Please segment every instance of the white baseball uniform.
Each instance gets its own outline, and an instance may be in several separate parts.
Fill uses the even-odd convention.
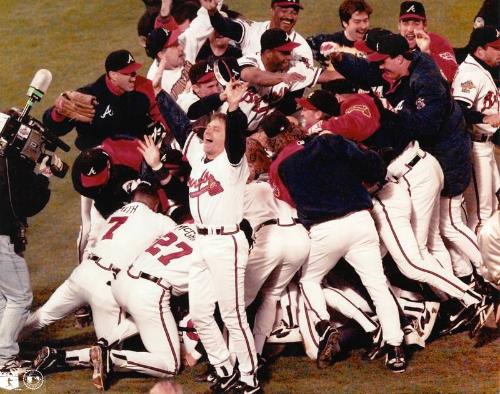
[[[303,89],[315,84],[321,74],[322,69],[314,66],[310,63],[305,62],[301,60],[295,60],[291,62],[291,68],[286,72],[291,73],[295,72],[302,75],[306,78],[302,81],[296,81],[291,84],[287,84],[283,82],[272,86],[267,86],[251,85],[241,101],[240,107],[247,116],[248,120],[248,130],[252,131],[257,129],[260,123],[264,117],[274,111],[274,107],[282,100],[286,93]],[[261,70],[265,71],[265,67],[263,63],[259,52],[251,55],[243,57],[237,60],[241,67],[255,67]]]
[[[244,216],[250,223],[254,231],[255,242],[249,256],[245,276],[245,302],[248,306],[256,297],[260,289],[262,294],[262,301],[256,313],[254,327],[254,336],[257,353],[262,354],[266,339],[272,331],[276,314],[277,303],[286,287],[307,258],[309,253],[309,237],[305,228],[294,219],[293,214],[294,209],[289,206],[288,211],[281,213],[278,204],[287,204],[275,198],[271,186],[266,181],[254,181],[246,185],[244,200]]]
[[[184,152],[192,168],[188,183],[190,207],[198,232],[196,244],[200,257],[191,267],[189,285],[190,312],[199,336],[207,352],[210,362],[215,368],[219,376],[229,376],[233,369],[228,349],[213,317],[214,305],[207,309],[207,302],[214,290],[221,314],[238,359],[241,379],[252,386],[256,385],[255,375],[257,360],[253,339],[246,316],[244,293],[244,277],[248,256],[248,243],[243,232],[239,228],[239,224],[243,218],[243,197],[245,185],[249,175],[249,169],[245,156],[236,164],[231,163],[225,150],[212,160],[208,160],[205,155],[202,142],[192,131],[184,144]],[[210,281],[205,280],[207,271],[210,277]]]
[[[127,270],[123,270],[112,283],[112,291],[117,303],[130,314],[132,319],[136,324],[143,343],[147,351],[143,352],[124,350],[111,350],[111,356],[114,366],[128,369],[158,377],[168,377],[176,374],[181,370],[180,348],[179,337],[176,324],[170,308],[170,295],[178,296],[188,292],[188,280],[190,267],[195,255],[193,252],[196,235],[194,228],[184,225],[179,225],[159,238],[140,255]]]
[[[427,250],[425,241],[422,249],[417,239],[414,223],[423,212],[412,206],[412,196],[425,190],[433,196],[428,202],[430,213],[438,211],[432,207],[433,203],[438,203],[439,193],[442,187],[443,173],[436,159],[429,154],[412,145],[388,165],[388,182],[373,197],[373,208],[371,212],[381,238],[403,275],[409,278],[420,282],[424,282],[450,295],[463,301],[467,306],[481,301],[479,295],[468,290],[468,286],[455,276],[449,259],[445,261],[440,261],[431,257]],[[399,173],[398,168],[404,169],[404,173]],[[418,163],[413,161],[418,157]]]
[[[479,235],[479,243],[483,258],[483,268],[482,272],[484,277],[492,283],[496,288],[500,290],[500,211],[497,211],[483,226]]]
[[[471,125],[470,130],[473,141],[472,151],[473,173],[472,181],[464,194],[467,212],[468,225],[477,235],[483,223],[496,211],[496,200],[495,193],[500,186],[500,177],[494,153],[494,144],[490,141],[492,136],[496,132],[496,128],[488,124],[480,123]],[[500,101],[497,87],[491,75],[470,53],[459,67],[452,85],[452,93],[455,99],[466,103],[468,108],[486,115],[492,115],[500,113]]]
[[[24,336],[63,318],[73,311],[86,304],[91,306],[95,331],[98,338],[105,338],[109,344],[122,340],[137,333],[137,329],[134,324],[124,323],[117,327],[123,315],[111,292],[111,282],[114,278],[114,273],[125,268],[134,261],[137,256],[159,236],[166,233],[175,226],[175,222],[163,215],[154,212],[142,202],[132,202],[119,209],[109,217],[95,247],[84,261],[74,269],[70,276],[52,295],[47,302],[29,317],[23,329]],[[88,352],[78,352],[84,357],[89,357]],[[88,360],[79,359],[74,361],[86,363]],[[73,357],[68,351],[67,357]]]

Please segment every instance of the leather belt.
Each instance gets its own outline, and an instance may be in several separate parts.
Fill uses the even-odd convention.
[[[96,265],[103,269],[108,271],[112,271],[114,277],[116,280],[116,276],[121,270],[121,269],[116,267],[112,264],[111,264],[107,267],[100,264],[100,262],[102,259],[102,258],[96,255],[91,253],[87,258],[95,262]]]
[[[411,169],[412,168],[422,159],[426,156],[426,154],[425,152],[423,156],[418,155],[418,154],[409,162],[405,164],[407,167]]]
[[[163,278],[154,276],[141,271],[139,271],[139,275],[135,276],[130,273],[130,271],[133,266],[130,266],[127,272],[130,277],[136,279],[142,278],[143,279],[150,281],[166,290],[171,290],[171,285]]]
[[[229,231],[225,230],[224,226],[218,227],[196,227],[197,233],[200,235],[232,235],[238,233],[240,229],[239,225],[233,225],[235,226],[230,226],[231,230],[232,231]]]
[[[482,143],[491,141],[493,137],[493,134],[475,133],[473,134],[472,135],[472,141],[475,142],[480,142]]]
[[[374,185],[369,188],[368,191],[371,196],[373,196],[379,192],[388,182],[387,180],[383,180],[383,181],[378,182]]]
[[[278,220],[280,219],[270,219],[256,226],[254,233],[257,233],[262,227],[275,224],[282,227],[294,226],[295,225],[298,223],[298,219],[296,218],[291,218],[292,223],[284,224],[283,224]]]

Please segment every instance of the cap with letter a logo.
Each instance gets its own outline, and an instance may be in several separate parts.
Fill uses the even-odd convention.
[[[93,188],[103,186],[107,183],[110,177],[110,169],[111,163],[108,154],[100,148],[93,148],[82,151],[75,161],[73,167],[73,175],[72,173],[73,182],[78,181],[84,188]]]
[[[426,20],[426,16],[425,9],[422,3],[415,1],[405,1],[401,3],[399,20],[415,19],[418,20]]]
[[[136,71],[142,67],[142,64],[136,62],[132,54],[128,50],[122,49],[110,53],[107,57],[105,63],[105,68],[106,72],[115,71],[124,74],[128,74]]]

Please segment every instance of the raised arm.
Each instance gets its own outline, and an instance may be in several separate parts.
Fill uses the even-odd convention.
[[[228,158],[231,164],[236,165],[240,163],[245,153],[246,145],[246,133],[248,122],[246,115],[241,110],[239,107],[239,103],[247,89],[247,83],[239,81],[233,81],[227,85],[225,92],[227,96],[228,107],[226,125],[226,130],[225,147]]]

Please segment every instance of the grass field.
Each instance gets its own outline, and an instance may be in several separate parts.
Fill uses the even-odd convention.
[[[110,51],[125,47],[145,63],[144,74],[150,64],[136,38],[136,23],[144,8],[140,0],[75,0],[64,2],[41,0],[26,2],[10,0],[0,0],[0,33],[4,41],[0,64],[0,108],[24,105],[27,87],[37,69],[46,68],[52,71],[53,81],[46,96],[32,113],[39,116],[61,91],[75,88],[95,80],[104,70],[104,59]],[[381,361],[364,363],[357,351],[348,359],[320,372],[310,361],[297,357],[280,358],[273,366],[271,381],[265,385],[266,393],[331,393],[335,392],[398,393],[489,393],[499,392],[498,356],[499,350],[498,341],[477,349],[464,333],[432,342],[425,351],[414,354],[407,372],[399,376],[387,372]],[[52,183],[53,194],[50,203],[43,212],[30,221],[27,261],[30,267],[36,306],[45,301],[53,290],[67,277],[76,263],[76,238],[79,222],[79,199],[68,178],[61,180],[55,179]],[[440,1],[424,1],[429,19],[429,30],[446,35],[454,46],[462,46],[467,40],[473,19],[482,1],[476,0],[444,0]],[[297,30],[305,36],[321,31],[332,32],[340,28],[337,12],[340,1],[316,0],[303,0],[305,10],[301,15]],[[93,343],[92,330],[75,330],[69,320],[57,324],[35,335],[24,347],[28,353],[45,343],[67,347]],[[49,375],[39,392],[54,393],[93,392],[88,369]],[[396,29],[399,0],[371,0],[374,10],[372,25]],[[229,0],[228,4],[233,8],[242,11],[250,18],[261,20],[267,17],[270,2],[266,0],[241,1]],[[145,392],[154,384],[154,379],[127,377],[116,382],[110,392],[132,393]],[[192,384],[191,373],[187,371],[176,379],[183,385],[186,393],[206,391],[206,386]],[[74,149],[67,154],[61,155],[70,164],[76,155]],[[75,136],[71,134],[64,139],[71,144]]]

